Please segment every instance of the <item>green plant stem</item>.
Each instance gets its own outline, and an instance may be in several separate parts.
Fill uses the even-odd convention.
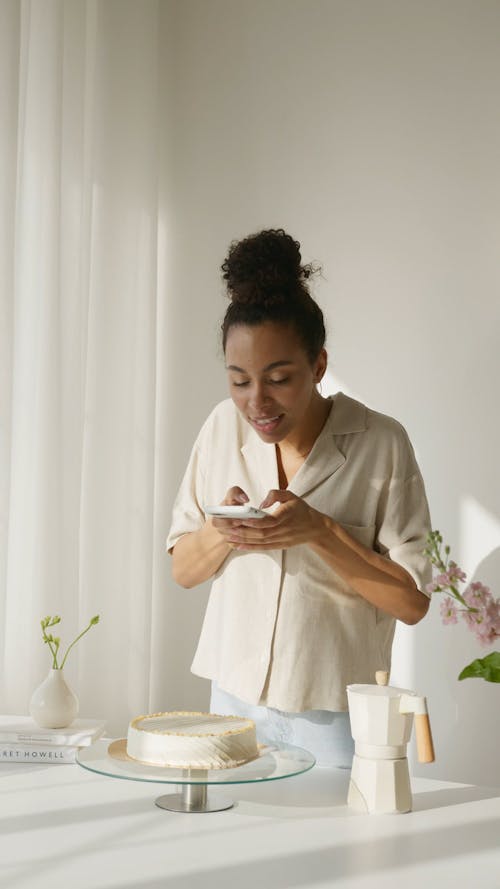
[[[63,658],[60,669],[63,670],[64,666],[69,653],[72,648],[88,631],[92,627],[92,622],[90,622],[86,629],[79,634],[76,638],[68,647]]]
[[[453,595],[460,603],[464,605],[467,611],[476,612],[478,609],[472,607],[468,605],[468,604],[461,595],[453,584],[449,588]]]
[[[57,660],[57,647],[55,650],[52,643],[48,638],[44,632],[44,640],[46,641],[49,648],[50,649],[53,660],[52,668],[54,669],[58,669]]]

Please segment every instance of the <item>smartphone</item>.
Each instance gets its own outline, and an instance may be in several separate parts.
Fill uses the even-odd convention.
[[[266,517],[269,515],[264,511],[246,504],[240,505],[225,505],[205,506],[204,510],[207,515],[223,518],[258,519]]]

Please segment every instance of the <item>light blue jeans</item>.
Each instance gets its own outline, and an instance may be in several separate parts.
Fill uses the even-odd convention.
[[[312,710],[296,713],[246,703],[219,688],[216,682],[212,682],[210,709],[212,713],[224,715],[238,715],[253,719],[256,724],[257,739],[261,742],[266,739],[276,742],[284,742],[306,749],[315,756],[317,765],[330,767],[351,768],[354,749],[354,743],[351,734],[348,712],[336,712],[324,710]]]

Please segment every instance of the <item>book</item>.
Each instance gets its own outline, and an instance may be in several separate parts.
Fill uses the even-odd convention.
[[[105,727],[104,720],[80,719],[75,719],[70,726],[60,729],[40,728],[31,717],[25,716],[0,715],[0,744],[13,746],[38,744],[49,747],[66,746],[80,747],[89,745],[103,735]]]
[[[46,763],[74,763],[76,760],[76,754],[80,747],[71,745],[55,745],[25,744],[27,745],[4,743],[0,742],[0,765],[3,763],[37,763],[41,762]]]

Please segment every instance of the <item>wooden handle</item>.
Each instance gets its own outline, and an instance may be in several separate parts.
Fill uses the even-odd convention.
[[[380,670],[375,672],[375,677],[377,685],[382,686],[387,686],[389,677],[388,671],[382,671]]]
[[[415,717],[415,726],[416,738],[418,761],[422,763],[427,763],[435,761],[433,742],[428,714],[417,714]]]

